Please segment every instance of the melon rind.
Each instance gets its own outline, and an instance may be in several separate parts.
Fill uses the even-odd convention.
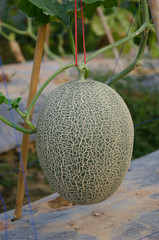
[[[93,204],[98,203],[106,199],[116,191],[122,182],[128,170],[132,155],[134,134],[134,129],[132,119],[129,111],[125,103],[118,93],[108,86],[103,83],[95,81],[89,79],[85,81],[71,81],[60,86],[51,92],[51,93],[45,100],[39,114],[37,123],[36,144],[37,152],[40,162],[42,168],[46,177],[55,190],[63,197],[75,204]]]

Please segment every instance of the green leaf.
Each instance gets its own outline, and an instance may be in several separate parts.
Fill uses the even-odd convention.
[[[5,99],[5,97],[1,91],[0,93],[0,104],[4,103]]]
[[[33,18],[35,18],[36,22],[40,25],[41,25],[45,24],[49,22],[49,16],[43,13],[43,10],[33,4],[28,0],[19,0],[18,7],[26,14],[30,17]]]
[[[18,97],[17,99],[11,100],[12,99],[9,100],[4,96],[2,92],[0,92],[0,104],[5,103],[7,105],[8,105],[12,106],[8,109],[9,111],[12,107],[12,109],[17,109],[19,106],[19,104],[22,99],[23,98]]]
[[[90,4],[86,3],[85,3],[83,7],[84,17],[88,18],[90,20],[93,16],[96,10],[101,4],[101,2],[100,1],[96,1],[96,2],[91,4],[91,6],[90,8]]]
[[[106,0],[108,1],[103,1],[102,5],[106,8],[111,8],[115,6],[118,6],[118,0]]]
[[[10,110],[12,108],[13,109],[17,109],[19,106],[19,102],[23,99],[21,98],[16,98],[18,99],[11,100],[7,100],[7,102],[4,102],[8,105],[12,105],[11,106]]]
[[[63,23],[64,25],[69,26],[70,26],[70,17],[67,13],[67,10],[69,6],[69,2],[68,2],[65,0],[62,1],[58,0],[47,1],[45,0],[28,0],[37,7],[41,9],[42,9],[43,13],[52,17],[53,17],[54,20],[57,20]]]
[[[20,0],[19,3],[19,8],[25,12],[29,17],[34,17],[39,24],[44,24],[48,22],[49,20],[54,21],[58,21],[64,24],[65,26],[70,27],[72,19],[74,19],[75,4],[75,0]],[[117,0],[83,0],[83,6],[84,16],[90,19],[93,15],[97,7],[101,6],[102,5],[106,8],[111,8],[109,7],[117,6],[118,2]],[[80,0],[77,0],[77,9],[79,13],[81,9]],[[80,16],[80,14],[77,15]]]

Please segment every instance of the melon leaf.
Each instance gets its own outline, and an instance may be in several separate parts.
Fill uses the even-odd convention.
[[[74,17],[75,0],[54,0],[50,1],[42,0],[19,0],[19,5],[18,3],[19,8],[23,11],[30,17],[34,17],[39,25],[44,24],[50,21],[58,21],[64,24],[65,26],[70,27],[72,20]],[[97,7],[101,6],[102,4],[105,8],[109,8],[118,5],[118,0],[83,0],[83,6],[84,16],[90,19],[93,15]],[[77,8],[80,13],[81,6],[80,8],[80,0],[77,0]]]
[[[4,104],[9,105],[10,105],[10,108],[6,110],[15,109],[17,109],[19,106],[19,104],[22,99],[23,98],[18,97],[17,99],[11,100],[13,99],[8,100],[3,94],[4,93],[0,92],[0,105],[4,103]]]
[[[41,9],[37,7],[29,1],[27,0],[20,0],[18,4],[18,7],[27,15],[32,18],[35,18],[36,22],[40,25],[41,25],[45,24],[49,22],[49,16],[44,14],[42,10],[43,9]]]

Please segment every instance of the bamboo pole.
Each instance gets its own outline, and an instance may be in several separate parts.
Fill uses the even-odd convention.
[[[36,93],[38,84],[39,77],[43,51],[45,38],[46,29],[46,25],[42,25],[44,26],[40,26],[38,30],[38,34],[35,51],[32,72],[30,87],[28,99],[27,107],[29,106],[32,100]],[[24,199],[25,185],[23,174],[24,173],[20,172],[19,173],[18,184],[17,189],[16,204],[14,216],[15,220],[21,218],[22,214],[23,200]],[[22,154],[21,152],[23,164],[23,169],[20,163],[20,170],[22,171],[22,168],[26,173],[27,167],[28,153],[29,145],[29,141],[30,135],[26,134],[23,134],[22,147]],[[25,123],[24,127],[27,129],[28,129],[27,125]],[[32,116],[33,114],[33,110],[32,108],[31,115]]]
[[[51,31],[50,27],[50,23],[48,23],[46,29],[45,42],[46,45],[49,49],[50,45],[50,41],[49,43],[50,37],[50,29]],[[48,60],[48,54],[45,48],[44,53],[44,59],[45,61]]]

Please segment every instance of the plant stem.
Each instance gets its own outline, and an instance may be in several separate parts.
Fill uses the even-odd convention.
[[[59,74],[65,70],[75,66],[75,63],[70,63],[72,64],[69,64],[61,68],[47,79],[45,82],[40,88],[33,99],[26,112],[28,116],[29,114],[30,116],[30,113],[35,103],[42,92],[45,88],[50,82],[52,79],[53,79]]]
[[[3,37],[9,41],[11,40],[10,36],[8,35],[0,29],[0,33],[2,36]]]
[[[88,62],[98,55],[114,47],[116,47],[123,43],[124,43],[129,40],[135,37],[143,32],[148,26],[147,22],[146,24],[145,22],[138,30],[126,37],[114,43],[104,47],[100,49],[87,58],[87,62]]]
[[[32,27],[32,19],[28,17],[27,20],[27,32],[28,34],[33,32]]]
[[[1,22],[0,25],[18,34],[22,35],[26,35],[30,36],[33,40],[37,41],[37,37],[36,36],[33,32],[32,27],[32,22],[31,18],[28,18],[28,22],[27,29],[26,31],[23,31],[11,26],[8,24]],[[44,44],[44,48],[48,55],[49,56],[54,59],[58,62],[59,62],[60,66],[63,64],[63,61],[56,55],[50,50],[46,44]],[[5,35],[5,34],[3,31],[1,35],[8,40],[10,40],[9,37],[10,36]]]
[[[19,109],[15,109],[22,117],[22,118],[29,127],[35,132],[36,132],[36,128],[33,124],[27,117],[26,113],[22,113]]]
[[[29,119],[24,119],[26,118],[23,119],[28,126],[35,132],[36,132],[36,128],[33,124]]]
[[[130,72],[142,64],[142,59],[147,42],[149,29],[150,28],[149,23],[149,14],[147,2],[146,0],[143,0],[141,7],[142,7],[143,15],[143,21],[147,26],[142,34],[142,36],[139,50],[137,55],[133,63],[131,64],[121,72],[112,78],[109,85],[111,86]]]
[[[21,118],[25,118],[25,114],[21,112],[18,108],[14,109],[23,117]]]
[[[146,46],[148,35],[149,30],[151,26],[150,25],[150,21],[149,10],[147,2],[147,0],[143,0],[142,2],[141,0],[141,7],[143,14],[143,23],[146,23],[147,24],[147,28],[146,26],[144,33],[143,31],[141,42],[140,47],[137,57],[137,58],[141,59],[142,57]]]
[[[142,57],[146,46],[148,35],[148,31],[145,31],[145,33],[143,33],[140,46],[137,56],[133,63],[131,64],[121,72],[112,78],[111,83],[110,81],[110,86],[111,86],[115,83],[120,79],[122,78],[130,72],[139,66],[142,65]]]
[[[49,47],[48,47],[46,43],[44,45],[45,52],[46,50],[47,55],[54,59],[58,62],[60,66],[64,63],[63,62],[60,57],[59,57],[51,51]]]
[[[27,134],[35,134],[36,131],[34,130],[29,130],[21,127],[15,124],[12,123],[14,122],[12,122],[0,115],[0,120],[6,124],[12,127],[13,128],[14,128],[19,131]]]
[[[8,24],[1,22],[1,24],[0,22],[1,26],[6,28],[18,34],[22,35],[26,35],[27,33],[27,31],[20,30],[12,26],[11,26]]]
[[[147,0],[142,0],[141,3],[141,9],[143,13],[143,23],[149,24],[150,22],[149,10]]]
[[[112,85],[118,81],[118,80],[122,78],[134,69],[140,65],[139,63],[137,64],[136,60],[132,63],[121,72],[112,78],[108,85],[112,86]]]
[[[66,28],[68,29],[68,33],[70,41],[72,52],[75,60],[75,44],[73,36],[71,27]]]
[[[45,50],[48,55],[49,56],[54,59],[58,62],[60,66],[64,63],[63,62],[60,57],[59,57],[53,53],[47,45],[48,44],[44,43],[44,48]],[[31,31],[29,31],[28,34],[33,40],[37,41],[37,38],[35,34]]]

